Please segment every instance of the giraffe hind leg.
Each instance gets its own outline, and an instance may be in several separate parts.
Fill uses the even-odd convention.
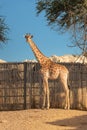
[[[65,92],[65,97],[66,95],[65,100],[65,105],[64,109],[70,109],[70,105],[69,96],[69,91],[67,79],[68,78],[68,74],[67,73],[63,74],[65,73],[61,73],[60,77],[63,87],[63,88]]]
[[[65,105],[64,109],[70,109],[69,96],[69,90],[66,90],[65,95],[66,93],[65,101]]]

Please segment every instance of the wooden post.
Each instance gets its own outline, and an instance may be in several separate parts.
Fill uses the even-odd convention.
[[[26,85],[27,77],[26,79],[27,69],[27,62],[24,62],[24,109],[26,109],[27,108],[26,103]]]

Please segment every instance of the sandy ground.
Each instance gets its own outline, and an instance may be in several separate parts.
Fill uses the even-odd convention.
[[[29,109],[31,110],[14,111],[12,111],[0,112],[0,130],[87,130],[87,111],[70,110],[56,109],[45,110],[37,109]]]

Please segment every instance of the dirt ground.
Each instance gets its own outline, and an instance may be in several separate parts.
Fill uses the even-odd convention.
[[[0,130],[87,130],[87,111],[70,110],[56,109],[45,110],[37,109],[30,109],[28,110],[16,111],[12,111],[0,112]]]

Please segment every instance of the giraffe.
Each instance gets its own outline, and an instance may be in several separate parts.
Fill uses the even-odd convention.
[[[68,109],[70,108],[69,95],[68,81],[68,77],[69,73],[68,69],[63,65],[58,64],[52,61],[41,52],[33,41],[33,39],[32,41],[33,36],[29,34],[27,34],[25,35],[26,43],[27,41],[30,46],[36,58],[40,65],[40,67],[41,67],[39,72],[40,72],[43,82],[43,101],[42,108],[43,110],[46,106],[46,109],[49,109],[50,107],[50,102],[49,95],[50,95],[48,83],[48,79],[54,80],[58,78],[60,78],[61,82],[62,82],[63,88],[65,92],[66,95],[65,100],[65,107],[63,108]]]

